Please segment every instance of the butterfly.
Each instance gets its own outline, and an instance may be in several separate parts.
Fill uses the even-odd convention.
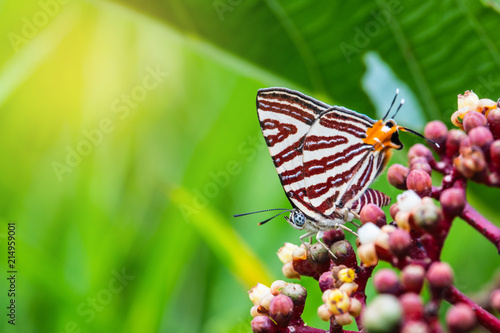
[[[385,117],[377,121],[355,111],[340,106],[331,106],[299,92],[283,88],[268,88],[257,91],[257,111],[261,129],[284,190],[293,208],[280,213],[275,216],[289,211],[290,215],[286,219],[294,228],[308,231],[300,239],[316,235],[316,239],[320,242],[324,231],[342,227],[345,222],[357,217],[363,206],[371,202],[380,207],[390,204],[390,197],[376,190],[368,188],[385,167],[391,156],[393,149],[399,150],[404,147],[399,138],[399,131],[407,131],[422,137],[422,135],[406,127],[398,126],[393,119],[404,102],[404,99],[392,118],[386,120],[397,96],[397,93]]]

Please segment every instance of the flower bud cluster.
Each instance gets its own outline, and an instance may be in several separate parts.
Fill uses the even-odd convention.
[[[362,307],[361,301],[351,296],[357,291],[358,286],[354,281],[356,277],[355,270],[344,265],[333,266],[331,271],[323,273],[320,279],[320,286],[323,292],[322,299],[324,303],[318,309],[318,316],[323,320],[328,322],[333,315],[337,324],[343,326],[352,323],[352,317],[356,317],[360,315]]]
[[[249,297],[254,305],[251,309],[251,314],[254,318],[251,323],[253,332],[271,333],[280,331],[280,328],[286,327],[291,324],[303,324],[302,320],[300,317],[303,311],[307,294],[305,288],[297,284],[290,283],[280,280],[272,282],[271,288],[259,283],[249,291]]]
[[[423,285],[425,275],[425,271],[420,265],[408,265],[403,270],[400,277],[392,269],[383,269],[377,272],[374,277],[374,285],[376,290],[379,294],[368,306],[363,315],[362,321],[368,331],[373,332],[388,332],[394,330],[395,327],[401,327],[400,332],[431,332],[430,326],[425,317],[424,304],[422,299],[419,294]]]
[[[500,186],[500,102],[489,99],[479,99],[477,95],[471,91],[466,91],[464,95],[458,95],[458,110],[452,115],[452,123],[459,128],[448,131],[442,122],[430,122],[425,129],[425,134],[429,139],[437,141],[442,145],[434,150],[441,156],[442,163],[447,163],[455,167],[464,178],[495,186]],[[401,173],[392,176],[390,181],[395,182]]]

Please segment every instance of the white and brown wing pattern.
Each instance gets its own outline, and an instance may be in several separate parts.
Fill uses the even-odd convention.
[[[283,88],[259,89],[257,96],[257,110],[262,131],[284,189],[292,205],[312,217],[316,215],[314,210],[311,206],[305,188],[302,150],[305,137],[312,125],[322,112],[332,107],[298,92]]]
[[[303,150],[304,172],[307,195],[311,204],[319,212],[326,216],[333,214],[337,209],[346,208],[351,208],[352,204],[362,195],[376,177],[384,163],[385,151],[375,150],[374,146],[365,142],[367,130],[373,127],[375,121],[365,116],[344,108],[335,107],[320,116],[315,122],[306,136]]]
[[[381,207],[385,206],[389,204],[391,200],[388,196],[381,192],[377,190],[372,189],[368,189],[355,201],[354,201],[350,208],[351,212],[359,214],[362,208],[367,204],[371,203]]]

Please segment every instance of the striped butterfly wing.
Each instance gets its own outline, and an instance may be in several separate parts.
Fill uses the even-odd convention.
[[[308,199],[313,207],[320,213],[326,216],[333,214],[337,209],[345,207],[349,208],[360,198],[380,172],[385,163],[385,152],[373,149],[373,145],[365,143],[367,129],[372,128],[375,122],[368,117],[347,109],[339,107],[335,107],[323,113],[314,123],[305,138],[303,147],[304,179]]]
[[[381,192],[377,190],[371,189],[367,189],[357,200],[353,202],[352,206],[350,208],[353,213],[359,214],[362,208],[366,205],[370,203],[374,204],[380,207],[387,206],[391,200],[388,196]]]
[[[315,217],[317,213],[311,205],[307,196],[306,187],[304,180],[303,155],[303,147],[305,136],[321,113],[332,107],[298,92],[283,88],[268,88],[259,90],[257,96],[257,110],[262,131],[283,187],[292,205],[311,217]]]

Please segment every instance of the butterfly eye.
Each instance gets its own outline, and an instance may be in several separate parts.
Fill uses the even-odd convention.
[[[305,217],[303,213],[301,212],[294,212],[292,216],[291,217],[292,223],[298,227],[302,227],[305,223]]]

